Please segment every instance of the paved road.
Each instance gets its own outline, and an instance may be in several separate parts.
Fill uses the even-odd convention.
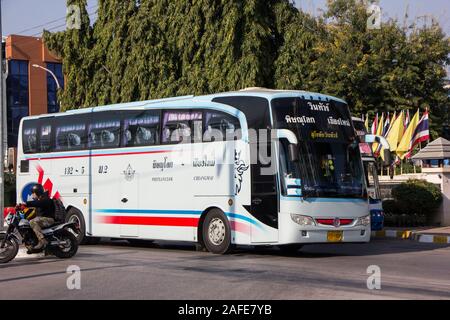
[[[144,247],[128,245],[125,241],[108,241],[95,246],[81,246],[78,255],[69,261],[52,258],[34,258],[18,259],[6,265],[0,265],[0,299],[25,299],[34,298],[57,299],[247,299],[439,299],[450,299],[450,246],[397,240],[375,240],[369,244],[319,245],[309,246],[294,255],[285,255],[275,249],[253,250],[244,248],[230,255],[218,256],[203,252],[197,252],[189,245],[155,243]],[[78,265],[81,269],[81,290],[68,290],[66,284],[68,276],[66,270],[69,265]],[[381,290],[367,290],[368,265],[378,265],[381,269]]]

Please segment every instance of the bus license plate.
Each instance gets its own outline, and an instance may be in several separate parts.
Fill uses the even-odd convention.
[[[343,231],[328,231],[327,234],[327,241],[330,242],[341,242],[343,239]]]

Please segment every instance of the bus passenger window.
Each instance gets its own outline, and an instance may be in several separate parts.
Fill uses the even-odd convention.
[[[88,140],[89,148],[95,149],[110,148],[115,148],[119,147],[120,139],[120,120],[116,119],[106,119],[104,120],[94,121],[89,125],[89,129]],[[99,116],[99,118],[104,119],[104,116]]]
[[[188,110],[186,111],[168,111],[164,112],[163,117],[162,142],[167,144],[190,143],[194,140],[194,131],[196,127],[197,131],[196,135],[201,135],[201,131],[197,130],[202,127],[198,125],[202,119],[202,111]],[[199,136],[196,140],[201,140]]]
[[[30,153],[34,153],[38,152],[37,147],[37,120],[30,120],[28,121],[24,121],[23,128],[24,126],[22,137],[22,144],[24,153],[28,154]]]
[[[125,147],[148,146],[155,145],[159,143],[158,139],[159,133],[159,110],[149,110],[142,112],[138,112],[134,114],[127,113],[124,118],[124,125],[123,130],[122,145]]]
[[[215,141],[221,141],[230,140],[241,139],[240,125],[238,119],[228,114],[222,112],[216,111],[207,111],[205,114],[205,131],[203,135],[204,139],[202,140],[206,142]]]
[[[86,125],[83,123],[77,123],[73,124],[67,123],[72,119],[68,116],[67,119],[60,119],[56,120],[58,125],[55,126],[56,138],[55,151],[62,151],[81,150],[85,148],[87,139],[86,134]]]
[[[51,142],[51,138],[52,128],[51,124],[46,123],[48,124],[41,124],[40,133],[40,152],[51,152],[52,143]]]

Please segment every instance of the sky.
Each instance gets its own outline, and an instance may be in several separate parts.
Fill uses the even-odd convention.
[[[450,4],[449,0],[379,0],[383,19],[394,18],[403,23],[406,11],[409,17],[408,22],[412,22],[419,16],[419,22],[423,22],[425,20],[424,16],[429,16],[428,23],[431,23],[431,16],[433,16],[439,23],[448,36],[450,36]],[[296,5],[305,11],[317,16],[326,6],[327,0],[295,0]]]
[[[35,35],[40,35],[44,26],[52,31],[60,30],[64,28],[64,22],[66,11],[66,0],[1,0],[2,6],[2,23],[4,35],[14,34]],[[408,6],[410,21],[416,16],[432,15],[437,19],[447,34],[450,35],[450,11],[449,0],[380,0],[383,18],[392,17],[402,21]],[[295,0],[296,5],[304,10],[313,14],[318,15],[321,9],[325,8],[326,0]],[[93,13],[91,17],[95,17],[95,11],[97,7],[97,0],[88,0],[88,12]]]
[[[0,0],[2,5],[2,21],[3,35],[17,34],[37,36],[41,36],[43,27],[51,31],[58,31],[65,28],[66,0]],[[404,21],[405,14],[408,8],[409,23],[418,17],[422,17],[419,21],[424,22],[427,16],[433,16],[440,24],[446,34],[450,36],[450,11],[449,0],[379,0],[383,19],[393,18],[397,18],[400,22]],[[296,6],[314,15],[319,15],[321,10],[325,8],[327,0],[295,0]],[[91,15],[91,19],[95,19],[95,12],[97,8],[97,0],[88,0],[88,11]],[[428,18],[428,24],[432,20]],[[450,75],[450,66],[448,69]]]

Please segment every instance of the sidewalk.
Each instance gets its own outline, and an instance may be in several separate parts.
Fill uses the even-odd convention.
[[[429,243],[450,244],[450,227],[432,228],[434,227],[420,227],[418,228],[385,228],[384,230],[372,232],[372,237],[377,238],[391,238],[408,239],[416,241],[425,243]]]

